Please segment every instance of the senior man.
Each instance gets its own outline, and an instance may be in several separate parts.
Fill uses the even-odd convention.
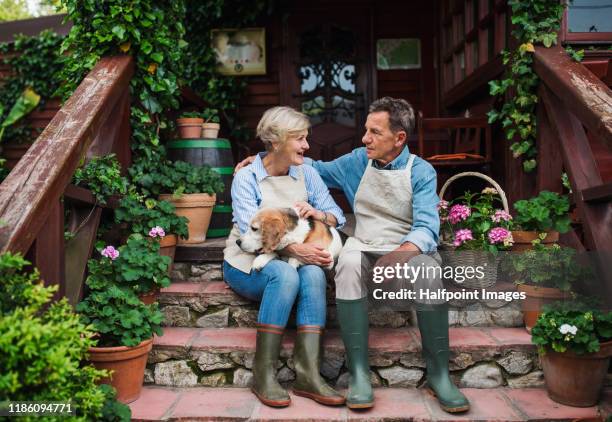
[[[367,285],[361,276],[363,264],[373,263],[367,256],[377,256],[375,266],[393,266],[399,260],[416,265],[438,265],[428,254],[436,252],[439,231],[438,198],[436,192],[437,174],[429,163],[408,151],[407,138],[414,128],[414,111],[406,100],[384,97],[373,102],[369,108],[362,142],[364,146],[329,162],[306,159],[305,163],[311,165],[317,170],[328,187],[342,190],[353,208],[356,224],[354,235],[348,238],[338,259],[335,276],[337,313],[347,357],[347,366],[351,375],[346,403],[349,408],[367,408],[373,406],[374,400],[369,373],[368,350],[368,326]],[[449,412],[461,412],[469,410],[469,402],[452,382],[449,375],[448,307],[445,302],[417,301],[415,304],[422,343],[423,356],[427,366],[427,384],[436,396],[442,408]],[[441,280],[422,277],[414,283],[417,290],[441,288]],[[308,263],[326,263],[329,259],[325,251],[319,251],[318,256]],[[304,216],[316,211],[301,209],[300,213]]]

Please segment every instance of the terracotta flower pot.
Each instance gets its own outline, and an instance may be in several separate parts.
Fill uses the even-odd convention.
[[[514,241],[511,251],[523,251],[532,249],[533,245],[530,243],[534,240],[537,239],[540,232],[534,231],[511,231]],[[548,246],[559,241],[559,232],[555,231],[550,231],[552,232],[547,232],[547,235],[541,243],[546,246]]]
[[[171,261],[168,267],[168,274],[170,275],[172,268],[174,260],[176,248],[177,243],[178,239],[177,235],[171,234],[167,235],[160,240],[160,255],[170,257]]]
[[[220,124],[218,123],[212,123],[208,122],[210,123],[203,123],[202,126],[202,137],[205,138],[217,138],[219,130],[220,130]]]
[[[189,219],[188,226],[189,237],[187,240],[183,239],[178,239],[178,245],[193,244],[203,243],[206,239],[206,232],[210,223],[213,207],[216,201],[216,195],[200,194],[184,194],[179,198],[175,198],[170,194],[160,195],[160,200],[165,200],[174,204],[176,208],[176,214],[180,216],[184,216]]]
[[[571,406],[582,407],[589,407],[595,405],[598,401],[601,393],[612,355],[612,340],[600,344],[600,351],[596,353],[590,353],[582,355],[577,355],[572,352],[561,353],[550,350],[540,357],[544,374],[547,391],[550,398],[556,402]]]
[[[517,291],[526,293],[526,299],[521,302],[525,327],[529,333],[530,332],[542,311],[543,306],[559,300],[567,300],[572,296],[568,293],[556,288],[541,287],[524,284],[518,284]]]
[[[183,139],[201,138],[203,119],[201,118],[177,118],[177,124],[179,131],[180,137]]]
[[[98,369],[105,369],[113,371],[110,377],[101,380],[101,383],[110,384],[117,390],[117,399],[123,403],[129,403],[135,401],[140,396],[148,353],[151,350],[153,338],[141,342],[139,345],[132,347],[121,346],[115,347],[93,347],[89,349],[89,361]]]
[[[160,289],[161,288],[157,287],[152,290],[146,293],[139,294],[138,296],[141,301],[143,304],[148,305],[152,304],[156,302],[160,292]]]

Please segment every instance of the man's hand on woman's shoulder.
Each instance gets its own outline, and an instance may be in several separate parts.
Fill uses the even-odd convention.
[[[234,169],[234,175],[241,169],[253,163],[256,157],[256,155],[252,155],[239,162]]]

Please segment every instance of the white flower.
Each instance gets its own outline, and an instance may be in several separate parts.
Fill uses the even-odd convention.
[[[575,336],[577,332],[577,328],[576,326],[567,324],[563,324],[559,329],[560,332],[565,335],[566,334],[570,334],[573,336]]]
[[[495,188],[489,187],[482,189],[482,194],[486,194],[497,195],[498,193],[498,192]]]

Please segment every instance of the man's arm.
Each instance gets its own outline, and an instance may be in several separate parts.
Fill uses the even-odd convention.
[[[402,243],[410,242],[424,253],[436,251],[438,240],[440,223],[437,208],[439,199],[436,193],[437,179],[437,175],[434,169],[429,163],[421,161],[417,166],[425,166],[418,171],[413,167],[412,183],[413,187],[413,223],[412,230],[402,239]]]
[[[360,153],[360,149],[356,149],[351,152],[346,154],[332,161],[326,162],[319,160],[313,160],[307,157],[305,159],[305,164],[310,165],[315,168],[328,188],[343,189],[346,184],[346,179],[348,171],[357,163],[363,161]]]

